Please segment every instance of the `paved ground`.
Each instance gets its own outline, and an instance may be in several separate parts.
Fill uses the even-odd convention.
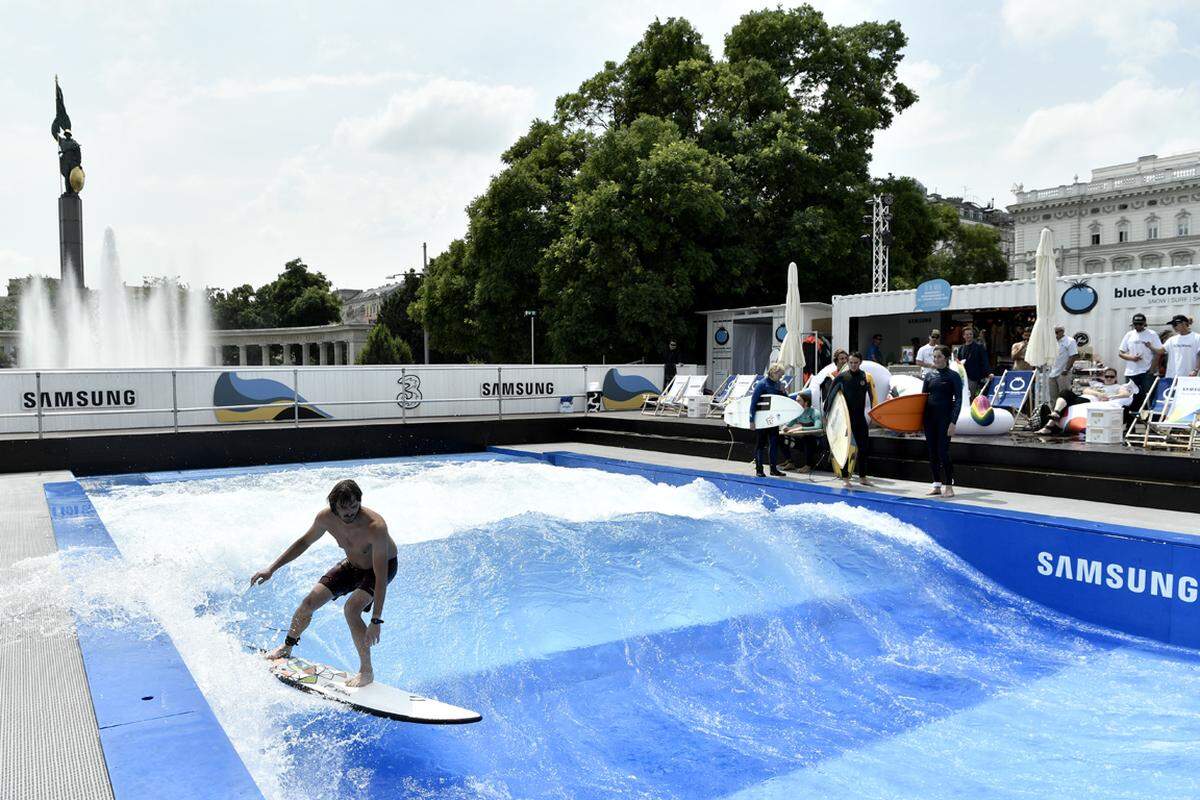
[[[958,489],[955,499],[945,501],[998,509],[1010,509],[1033,513],[1200,535],[1200,513],[1155,510],[1151,512],[1130,506],[971,488]],[[538,452],[561,450],[640,462],[752,476],[754,467],[747,463],[609,446],[567,442],[547,444],[507,446],[511,449]],[[879,478],[871,491],[910,497],[924,497],[929,489],[928,483]],[[811,475],[789,475],[788,480],[811,481],[833,487],[841,486],[841,482],[828,472],[818,472]],[[1038,480],[1035,475],[1030,475],[1030,481]],[[854,491],[866,491],[856,485]]]
[[[88,800],[113,798],[99,738],[99,733],[71,614],[52,604],[31,615],[8,616],[0,611],[0,800]],[[2,475],[0,484],[0,574],[19,584],[28,573],[18,562],[52,554],[57,548],[43,491],[45,482],[74,480],[69,471]]]

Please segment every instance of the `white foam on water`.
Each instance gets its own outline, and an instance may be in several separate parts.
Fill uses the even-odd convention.
[[[329,741],[320,751],[327,764],[316,770],[309,761],[302,772],[310,780],[302,786],[290,781],[292,743],[305,732],[295,727],[316,714],[355,713],[280,686],[230,630],[249,621],[244,594],[268,588],[249,589],[249,576],[268,565],[310,525],[334,482],[351,476],[363,488],[365,505],[382,513],[398,545],[444,537],[523,514],[539,514],[574,522],[606,520],[637,513],[655,513],[693,518],[764,512],[761,503],[727,499],[714,485],[701,479],[679,487],[597,470],[558,468],[534,462],[477,461],[405,461],[349,467],[326,466],[143,486],[116,485],[90,498],[125,560],[72,571],[75,601],[80,609],[110,610],[112,622],[144,618],[150,608],[173,640],[214,711],[263,793],[270,798],[325,798],[334,794],[341,775],[341,753],[373,737],[380,723],[364,722],[354,740]],[[271,590],[300,600],[312,585],[312,578],[344,556],[328,536],[297,561],[273,576]],[[256,619],[262,625],[286,626],[286,618]],[[313,784],[312,775],[329,775],[327,783]]]

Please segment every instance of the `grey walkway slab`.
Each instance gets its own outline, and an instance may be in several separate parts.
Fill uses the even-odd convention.
[[[956,498],[943,501],[1001,510],[1005,509],[1113,524],[1200,535],[1200,513],[1190,513],[1019,493],[956,487]],[[507,449],[541,452],[560,450],[639,462],[749,476],[753,474],[753,467],[748,463],[602,445],[568,442],[548,444],[506,446]],[[866,489],[855,485],[853,491],[870,491],[909,497],[925,497],[929,489],[929,483],[879,478],[872,478],[876,486]],[[816,483],[836,488],[842,483],[829,472],[817,472],[810,476],[790,474],[785,480]],[[1029,481],[1036,481],[1038,476],[1030,474]]]
[[[0,612],[0,800],[84,800],[113,798],[73,620],[69,612],[51,600],[39,609],[37,620]],[[21,560],[50,555],[57,550],[42,484],[75,479],[70,472],[3,474],[0,480],[0,575],[19,575]]]

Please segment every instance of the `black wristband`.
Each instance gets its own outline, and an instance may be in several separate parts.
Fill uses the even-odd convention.
[[[379,618],[373,618],[369,621],[373,624],[383,624],[384,622],[385,621]]]

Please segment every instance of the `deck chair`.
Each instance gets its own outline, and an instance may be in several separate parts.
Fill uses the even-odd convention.
[[[660,403],[659,409],[654,413],[659,414],[673,413],[679,417],[687,412],[687,401],[693,398],[704,397],[704,387],[707,381],[707,375],[692,375],[686,377],[684,388],[679,397],[674,402]]]
[[[735,381],[737,376],[731,373],[713,394],[711,400],[711,405],[723,405],[726,401],[727,396]]]
[[[659,395],[646,395],[641,410],[642,415],[649,413],[657,415],[659,405],[665,402],[670,402],[678,399],[686,385],[687,376],[677,374]]]
[[[1162,382],[1171,381],[1162,393],[1164,401],[1161,411],[1150,410],[1146,415],[1145,424],[1140,437],[1135,443],[1145,448],[1155,448],[1191,451],[1195,449],[1200,429],[1200,377],[1180,377],[1173,379],[1162,379]],[[1147,402],[1155,400],[1153,393]]]
[[[1167,396],[1174,379],[1156,377],[1149,391],[1141,396],[1141,402],[1128,426],[1125,436],[1125,442],[1127,446],[1143,446],[1147,433],[1148,422],[1152,413],[1160,417],[1166,408]]]
[[[999,378],[995,380],[990,401],[993,408],[1002,408],[1012,412],[1015,421],[1024,418],[1024,425],[1028,428],[1032,427],[1033,404],[1032,391],[1036,378],[1036,372],[1032,370],[1006,370]]]
[[[708,411],[708,417],[721,417],[728,405],[736,401],[750,393],[758,379],[758,375],[736,375],[726,395],[719,404],[715,399]]]

